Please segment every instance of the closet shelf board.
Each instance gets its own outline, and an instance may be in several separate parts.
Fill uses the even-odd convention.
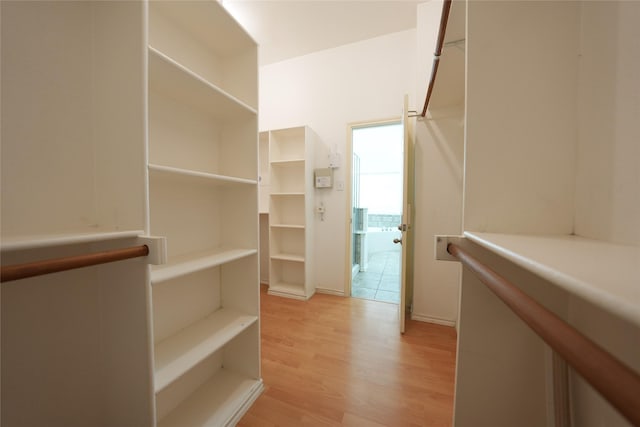
[[[245,51],[255,49],[257,44],[235,20],[220,3],[212,1],[195,1],[191,2],[183,1],[152,1],[150,6],[160,11],[166,16],[178,23],[183,30],[192,33],[194,38],[201,40],[216,56],[227,57]]]
[[[301,255],[292,254],[280,253],[278,254],[273,254],[271,255],[271,259],[277,260],[288,261],[299,262],[303,262],[305,261],[305,257]]]
[[[222,186],[235,185],[257,185],[257,181],[253,180],[209,173],[186,169],[154,164],[149,164],[148,166],[150,174],[153,176],[155,175],[167,177],[173,177],[177,180],[184,180],[190,182],[199,182]]]
[[[283,160],[271,160],[271,163],[270,161],[272,167],[284,167],[288,166],[304,164],[305,163],[305,159],[287,159]]]
[[[238,422],[241,417],[263,390],[262,380],[249,378],[221,368],[210,380],[194,391],[194,393],[158,422],[158,427],[185,427],[218,426],[231,426]]]
[[[107,231],[109,230],[99,231],[95,228],[92,232],[73,232],[61,234],[32,235],[28,236],[2,236],[1,251],[11,251],[52,247],[76,244],[93,243],[123,239],[131,239],[145,234],[143,230]]]
[[[253,255],[257,254],[257,249],[238,249],[219,248],[208,251],[197,252],[170,258],[168,264],[152,267],[151,276],[151,283],[155,284],[209,268],[227,263]]]
[[[149,83],[150,87],[168,95],[175,100],[207,112],[217,119],[224,120],[234,120],[241,117],[257,116],[256,110],[206,80],[197,74],[156,49],[149,45]]]
[[[275,228],[279,228],[298,229],[304,229],[305,227],[304,225],[288,224],[270,224],[270,227]]]
[[[222,347],[258,320],[257,316],[247,315],[237,310],[228,308],[221,308],[212,314],[162,341],[155,346],[155,393],[162,390],[200,362]]]
[[[302,192],[272,192],[270,195],[274,197],[290,197],[297,196],[295,197],[303,196],[306,194]]]
[[[556,285],[570,294],[575,295],[603,309],[640,327],[640,247],[628,246],[571,235],[542,236],[465,232],[466,238]]]

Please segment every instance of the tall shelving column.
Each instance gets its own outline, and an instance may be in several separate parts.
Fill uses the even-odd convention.
[[[1,255],[3,266],[140,245],[137,237],[146,234],[145,126],[144,3],[140,2],[4,2],[0,2],[2,37],[2,117]],[[148,259],[139,258],[2,283],[2,426],[42,426],[153,425],[153,404],[150,388],[151,357],[148,303]]]
[[[640,255],[640,198],[637,189],[639,161],[637,146],[638,122],[635,116],[609,113],[631,111],[629,105],[638,105],[638,76],[640,60],[628,54],[640,36],[636,23],[640,5],[635,2],[469,2],[467,6],[466,94],[463,219],[466,250],[635,371],[640,373],[640,305],[638,260]],[[626,426],[630,424],[571,368],[566,374],[551,361],[551,349],[466,268],[462,270],[454,418],[457,425],[551,425],[571,414],[567,424],[589,427],[598,425]],[[511,53],[501,61],[493,61],[498,51]],[[545,21],[545,33],[538,32],[538,23]]]
[[[313,281],[313,160],[315,141],[315,133],[309,128],[307,126],[269,131],[270,178],[269,237],[270,246],[269,294],[305,300],[311,297],[315,292]]]
[[[257,45],[216,1],[152,1],[149,5],[149,157],[150,221],[152,232],[167,236],[169,263],[151,272],[154,337],[154,384],[158,426],[234,425],[261,391],[259,348],[258,212],[257,137]]]

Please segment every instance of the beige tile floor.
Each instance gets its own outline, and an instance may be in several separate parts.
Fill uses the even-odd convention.
[[[390,251],[386,252],[378,252],[370,255],[367,271],[358,273],[352,280],[352,297],[380,301],[395,303],[399,302],[400,272],[400,251]]]

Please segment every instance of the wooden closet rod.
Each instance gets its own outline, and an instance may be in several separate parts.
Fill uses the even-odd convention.
[[[147,245],[141,245],[132,247],[112,250],[88,254],[44,260],[21,264],[6,266],[2,266],[1,273],[0,282],[5,282],[58,272],[84,267],[118,261],[133,258],[145,256],[149,255],[149,249]]]
[[[545,308],[515,286],[479,261],[457,245],[450,243],[447,247],[447,252],[456,257],[468,268],[517,315],[586,380],[625,417],[634,425],[640,426],[640,375],[622,363],[553,313]]]
[[[421,113],[421,117],[425,117],[426,115],[429,103],[435,82],[439,64],[440,57],[442,52],[448,19],[452,0],[444,0],[440,22],[435,52],[433,61],[431,74],[425,100],[423,109]]]

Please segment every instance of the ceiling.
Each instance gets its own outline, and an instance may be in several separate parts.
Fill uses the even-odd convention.
[[[221,0],[227,9],[259,44],[260,66],[323,50],[387,34],[416,28],[416,5],[425,0],[361,0],[357,1],[313,0]]]

